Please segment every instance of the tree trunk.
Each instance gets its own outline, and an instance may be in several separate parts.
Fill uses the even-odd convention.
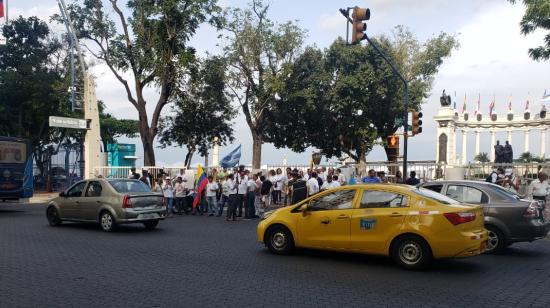
[[[141,139],[143,144],[144,154],[144,166],[155,166],[155,156],[153,144],[155,135],[153,136],[147,132],[145,133],[141,133]]]
[[[256,170],[257,170],[261,168],[261,161],[262,149],[263,139],[261,135],[259,133],[252,131],[253,143],[253,147],[252,168]]]
[[[138,108],[139,118],[139,130],[144,152],[144,166],[155,166],[155,156],[153,144],[154,143],[155,135],[150,128],[148,122],[147,114],[145,108],[145,104],[137,106],[139,107],[143,106],[142,108]]]

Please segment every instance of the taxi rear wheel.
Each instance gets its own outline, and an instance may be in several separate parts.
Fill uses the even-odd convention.
[[[274,226],[269,229],[267,233],[266,244],[270,251],[276,254],[287,254],[291,252],[294,248],[294,241],[291,232],[286,228],[282,226]]]
[[[427,242],[419,236],[411,235],[405,235],[396,239],[391,248],[391,256],[397,264],[406,269],[417,270],[426,268],[432,262],[432,252]]]
[[[55,207],[52,206],[47,209],[47,219],[50,226],[57,226],[61,225],[62,221],[60,218],[59,213]]]

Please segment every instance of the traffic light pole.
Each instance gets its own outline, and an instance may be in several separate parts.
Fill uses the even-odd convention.
[[[406,179],[407,177],[407,171],[408,137],[408,83],[404,77],[400,73],[394,65],[368,36],[365,32],[364,37],[368,42],[380,55],[391,68],[395,75],[397,75],[404,84],[404,116],[403,120],[404,134],[403,143],[404,141],[403,152],[403,178]]]
[[[403,160],[403,178],[406,179],[407,177],[407,165],[408,143],[408,84],[407,80],[403,77],[399,71],[394,65],[378,47],[368,36],[365,32],[364,37],[368,42],[378,53],[391,68],[394,74],[398,76],[404,85],[404,116],[403,120],[404,134]],[[349,11],[353,7],[349,7],[346,9],[340,9],[340,11],[348,21],[350,23],[353,25],[353,19],[349,15]],[[349,29],[349,23],[346,28]]]

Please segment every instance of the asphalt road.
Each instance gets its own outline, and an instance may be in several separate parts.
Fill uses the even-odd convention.
[[[255,221],[226,222],[221,218],[194,216],[184,216],[162,221],[157,230],[147,232],[140,225],[124,227],[116,233],[104,233],[97,226],[68,223],[56,228],[48,226],[42,207],[37,205],[0,205],[0,307],[249,307],[400,307],[550,307],[550,240],[513,245],[501,255],[491,256],[485,255],[467,259],[438,261],[430,270],[422,272],[405,271],[397,267],[387,258],[337,253],[302,250],[290,256],[271,255],[264,247],[256,242]]]

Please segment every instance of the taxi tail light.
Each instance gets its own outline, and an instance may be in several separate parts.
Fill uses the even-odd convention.
[[[444,213],[444,215],[452,224],[456,226],[457,225],[469,222],[474,221],[476,217],[476,213],[466,212],[459,212],[457,213]]]
[[[540,217],[541,207],[537,201],[532,201],[525,211],[523,215],[526,218],[536,218]]]
[[[123,199],[122,208],[132,208],[132,205],[131,200],[129,195],[124,195]]]

